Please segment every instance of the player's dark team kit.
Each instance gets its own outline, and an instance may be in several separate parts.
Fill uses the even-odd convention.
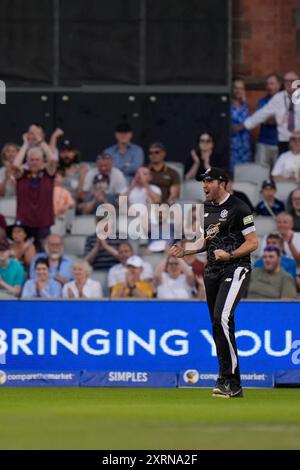
[[[250,255],[240,258],[236,258],[225,261],[215,260],[214,250],[221,249],[229,253],[235,250],[243,244],[245,240],[244,236],[255,230],[252,213],[249,208],[244,202],[232,195],[228,195],[227,199],[219,204],[205,203],[204,208],[204,224],[207,254],[207,264],[204,277],[208,305],[213,327],[213,335],[216,346],[220,370],[219,375],[221,379],[227,379],[237,391],[240,387],[240,376],[236,344],[234,333],[234,310],[237,304],[247,289],[251,267]]]

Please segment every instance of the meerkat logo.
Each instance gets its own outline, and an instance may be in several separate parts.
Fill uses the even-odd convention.
[[[219,230],[220,223],[216,223],[218,224],[210,224],[207,229],[206,231],[206,235],[205,239],[208,240],[213,238],[219,233],[220,229]]]
[[[0,385],[2,385],[6,383],[7,379],[7,375],[4,371],[0,371]]]
[[[199,380],[199,372],[195,370],[186,370],[183,376],[185,383],[192,384],[196,384]]]

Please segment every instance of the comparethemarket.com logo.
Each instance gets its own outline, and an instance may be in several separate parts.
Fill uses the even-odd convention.
[[[0,385],[4,385],[5,383],[14,382],[21,382],[44,381],[73,381],[75,376],[71,373],[40,373],[42,372],[36,373],[17,373],[19,374],[13,373],[7,373],[3,371],[0,371]]]

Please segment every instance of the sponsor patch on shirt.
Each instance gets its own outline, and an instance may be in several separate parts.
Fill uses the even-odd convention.
[[[246,225],[252,223],[254,219],[253,220],[253,215],[249,215],[243,218],[243,224]]]

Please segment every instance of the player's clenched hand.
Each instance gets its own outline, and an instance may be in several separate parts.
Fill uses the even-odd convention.
[[[170,250],[169,254],[178,258],[180,258],[184,256],[184,249],[182,247],[175,245],[173,245],[170,249]]]
[[[230,254],[225,251],[220,249],[215,249],[217,250],[214,250],[215,259],[218,261],[228,261],[230,258]]]

